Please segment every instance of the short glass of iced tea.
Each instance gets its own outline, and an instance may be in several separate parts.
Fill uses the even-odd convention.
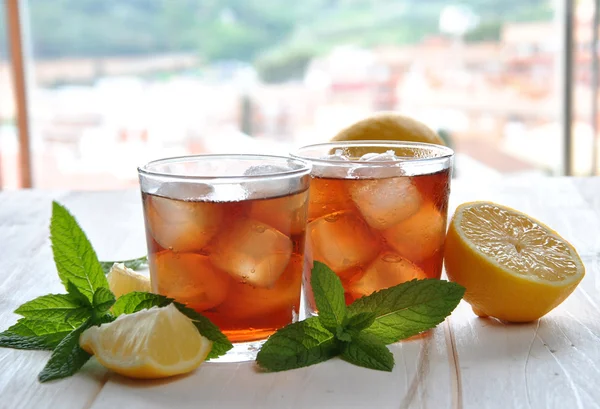
[[[450,148],[431,144],[382,141],[357,141],[312,145],[301,148],[291,156],[309,161],[312,165],[307,230],[307,258],[325,263],[339,276],[344,287],[347,304],[376,291],[414,279],[437,278],[441,275],[453,154]],[[304,276],[304,289],[307,313],[316,314],[316,309],[310,286],[310,263],[307,263]]]
[[[254,359],[258,348],[267,337],[278,329],[298,319],[303,268],[310,165],[299,159],[262,155],[201,155],[157,160],[139,168],[151,278],[153,291],[173,298],[206,316],[221,329],[234,345],[234,349],[217,360],[232,362]]]

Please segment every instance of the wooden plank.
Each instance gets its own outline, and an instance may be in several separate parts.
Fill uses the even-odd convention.
[[[506,181],[500,186],[461,189],[453,198],[455,207],[459,202],[484,199],[496,201],[522,210],[554,228],[577,247],[587,267],[587,275],[575,292],[561,305],[537,322],[518,325],[504,324],[492,319],[479,319],[473,313],[464,301],[450,318],[450,326],[458,360],[464,407],[509,408],[595,408],[600,404],[600,391],[596,386],[600,370],[600,351],[597,347],[600,339],[599,284],[598,284],[600,244],[598,237],[600,216],[590,205],[589,192],[584,193],[569,179],[542,179],[535,182],[522,180]]]

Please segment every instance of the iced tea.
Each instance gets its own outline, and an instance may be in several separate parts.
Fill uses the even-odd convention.
[[[369,147],[350,143],[340,148],[326,144],[328,155],[314,158],[308,211],[307,246],[312,258],[328,265],[340,278],[344,287],[347,304],[381,289],[390,287],[413,279],[437,278],[441,275],[449,193],[451,150],[441,147],[440,158],[431,153],[437,150],[433,145],[408,144],[409,148],[379,144]],[[309,311],[314,312],[315,308],[310,289],[310,268],[305,271],[305,285]],[[319,152],[316,146],[302,149],[298,156],[309,160]],[[423,152],[432,156],[433,163],[428,164]]]
[[[145,218],[148,253],[153,290],[176,300],[203,314],[216,324],[233,343],[242,343],[266,339],[273,332],[297,319],[299,311],[304,255],[309,176],[307,167],[297,172],[284,166],[256,165],[244,172],[238,168],[239,177],[233,176],[218,183],[208,177],[203,184],[187,180],[173,181],[166,179],[142,183],[142,198]],[[182,169],[187,173],[216,172],[215,168],[225,168],[234,173],[240,159],[235,157],[228,163],[224,160],[198,170]],[[148,179],[154,177],[151,173],[143,176]],[[281,158],[285,165],[289,158]]]

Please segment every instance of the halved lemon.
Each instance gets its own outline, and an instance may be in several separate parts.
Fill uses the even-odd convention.
[[[111,268],[107,276],[110,290],[114,293],[117,298],[124,294],[135,291],[149,292],[151,291],[151,287],[149,278],[143,275],[136,273],[131,269],[127,268],[123,263],[115,263]]]
[[[442,145],[446,145],[441,137],[434,131],[425,124],[410,117],[399,114],[395,112],[383,111],[374,114],[351,125],[342,130],[330,140],[335,141],[381,140],[421,142]]]
[[[81,348],[94,355],[101,364],[117,373],[134,378],[161,378],[186,373],[196,369],[207,357],[212,347],[212,342],[200,334],[193,322],[172,305],[161,308],[155,307],[132,314],[122,315],[113,322],[96,327],[92,327],[83,332],[79,341]]]
[[[479,316],[489,316],[509,322],[526,322],[538,319],[556,307],[572,293],[585,274],[584,266],[574,247],[551,229],[528,216],[511,208],[488,202],[474,202],[463,204],[457,208],[449,227],[445,247],[445,267],[449,279],[466,287],[465,299]]]

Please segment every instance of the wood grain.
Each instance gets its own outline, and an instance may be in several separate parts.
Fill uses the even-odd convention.
[[[555,229],[577,248],[586,266],[587,274],[577,290],[561,305],[538,322],[519,325],[507,325],[494,320],[477,318],[463,302],[446,322],[422,337],[391,346],[397,364],[391,374],[362,369],[336,359],[312,367],[275,374],[258,373],[252,363],[234,364],[206,364],[190,375],[166,381],[138,382],[108,373],[93,361],[74,377],[44,385],[37,383],[36,376],[48,357],[46,352],[0,349],[0,408],[160,408],[165,407],[198,408],[500,408],[599,408],[600,395],[600,310],[600,179],[537,178],[531,179],[495,180],[488,185],[476,185],[459,179],[452,185],[451,214],[459,203],[474,200],[491,200],[522,210]],[[134,258],[146,252],[139,193],[135,191],[96,192],[44,192],[34,191],[0,192],[0,328],[5,329],[18,318],[11,312],[24,301],[49,292],[64,292],[56,276],[47,236],[52,198],[67,206],[78,219],[102,259]]]

